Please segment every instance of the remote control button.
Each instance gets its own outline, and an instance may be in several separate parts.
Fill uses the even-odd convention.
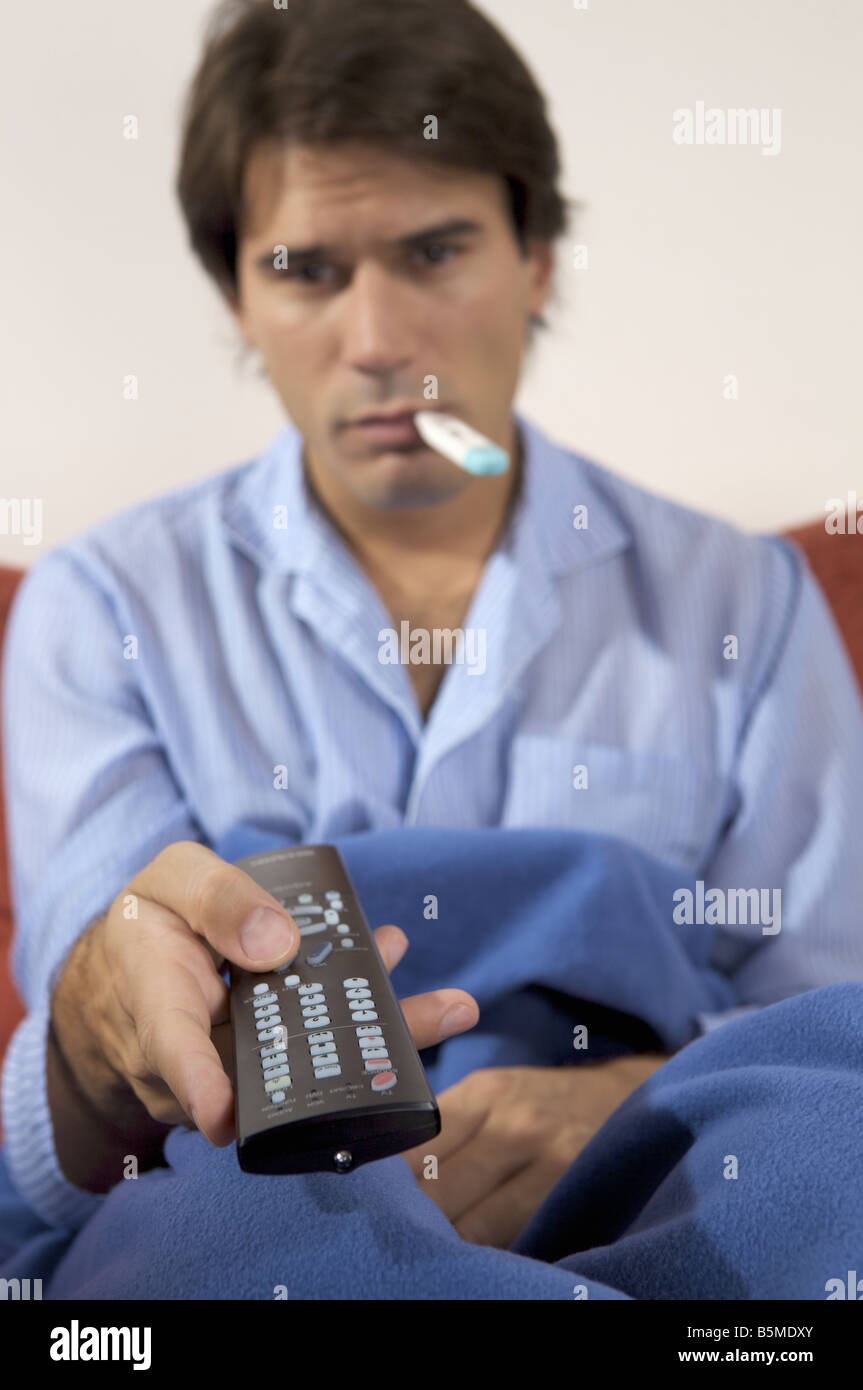
[[[362,1037],[371,1035],[374,1036],[378,1036],[381,1032],[379,1025],[377,1026],[367,1026],[357,1027],[355,1031],[358,1037],[362,1038]]]
[[[331,908],[329,908],[324,911],[324,922],[328,925],[337,925],[339,921],[339,912]]]
[[[366,1023],[377,1021],[378,1017],[377,1013],[373,1011],[361,1011],[352,1013],[354,1021]]]
[[[264,1029],[258,1031],[257,1036],[259,1042],[266,1042],[280,1040],[282,1036],[280,1029],[276,1027],[272,1028]],[[284,1045],[283,1041],[280,1045]]]
[[[333,946],[332,942],[328,941],[323,943],[306,957],[308,964],[315,966],[322,964],[323,962],[333,950]]]
[[[269,1068],[263,1071],[263,1077],[265,1081],[282,1077],[290,1077],[290,1068],[285,1065],[279,1067]]]
[[[318,982],[301,984],[298,989],[298,994],[300,995],[313,994],[321,992],[322,988],[321,984]]]
[[[351,1013],[352,1018],[356,1018],[360,1013],[375,1009],[374,1000],[368,999],[366,1000],[352,1000],[347,1002]]]
[[[283,978],[283,984],[285,989],[292,989],[298,987],[300,983],[300,976],[296,974],[291,974]]]
[[[328,1016],[324,1015],[316,1018],[312,1018],[304,1020],[304,1025],[306,1029],[312,1029],[318,1027],[325,1027],[331,1023],[331,1020]]]
[[[332,1041],[334,1037],[333,1032],[322,1032],[322,1033],[310,1035],[306,1041],[311,1045]]]
[[[381,1048],[363,1048],[361,1052],[362,1057],[367,1060],[375,1060],[388,1059],[388,1053],[386,1047]]]
[[[390,1069],[392,1064],[387,1056],[384,1060],[371,1061],[365,1062],[365,1069],[367,1073],[377,1072]]]
[[[340,896],[339,890],[329,890],[324,893],[324,897],[328,900],[338,899]]]
[[[280,1104],[286,1100],[286,1095],[284,1091],[278,1091],[271,1094],[270,1097],[271,1102],[275,1104]]]
[[[337,1049],[335,1041],[329,1043],[310,1045],[310,1055],[314,1056],[336,1052]]]
[[[369,981],[367,979],[359,977],[353,977],[344,980],[343,984],[345,988],[358,987],[365,987],[369,985]]]
[[[396,1075],[391,1071],[382,1071],[371,1080],[371,1090],[380,1092],[388,1090],[395,1086],[397,1079]]]
[[[303,926],[299,928],[299,933],[301,938],[326,931],[327,927],[325,922],[317,922],[310,925]]]
[[[371,991],[366,988],[358,988],[354,987],[346,991],[346,998],[351,999],[365,999],[371,997]]]
[[[297,896],[297,902],[304,904],[311,903],[313,900],[312,895],[308,893],[304,893]]]
[[[262,1066],[270,1066],[288,1062],[287,1053],[275,1046],[262,1049],[260,1054]]]
[[[337,926],[337,933],[341,935],[347,935],[351,930],[350,926],[346,923],[339,923]]]
[[[270,985],[263,983],[259,983],[254,986],[253,993],[257,995],[264,993],[268,993],[270,990]]]
[[[320,1001],[313,1003],[302,1009],[302,1016],[305,1018],[313,1017],[323,1012],[325,1006],[322,998]]]
[[[289,1078],[284,1077],[277,1080],[269,1080],[264,1083],[265,1092],[272,1096],[273,1093],[285,1090],[291,1087],[291,1082]]]
[[[265,994],[261,994],[252,1001],[256,1008],[261,1007],[278,1002],[278,997],[275,992],[271,991]]]
[[[278,1005],[268,1005],[263,1008],[254,1010],[254,1017],[259,1020],[269,1018],[279,1013],[279,1009]]]
[[[352,939],[346,938],[341,943],[344,949],[348,949],[353,948],[355,943]]]
[[[343,907],[342,897],[338,896],[330,899],[331,906],[333,910],[341,911]]]
[[[341,1070],[340,1066],[326,1066],[324,1067],[315,1068],[314,1074],[316,1079],[341,1075]]]
[[[358,1039],[362,1054],[365,1055],[365,1049],[372,1048],[386,1047],[386,1045],[383,1037],[379,1035],[367,1036]]]

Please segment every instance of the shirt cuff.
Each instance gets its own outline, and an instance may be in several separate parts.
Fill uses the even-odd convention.
[[[713,1013],[700,1013],[695,1016],[702,1035],[709,1033],[735,1019],[761,1010],[766,1005],[751,1004],[735,1007],[725,1011]]]
[[[24,1200],[48,1225],[78,1229],[97,1211],[105,1199],[105,1195],[87,1192],[70,1184],[63,1174],[56,1155],[53,1127],[47,1095],[46,1070],[46,1049],[50,1018],[50,1002],[30,1013],[18,1026],[7,1049],[2,1082],[2,1114],[5,1156],[13,1183]]]

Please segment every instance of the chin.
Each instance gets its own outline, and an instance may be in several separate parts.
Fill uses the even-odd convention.
[[[448,461],[428,450],[417,450],[412,453],[389,451],[354,464],[348,471],[345,481],[354,493],[369,506],[379,510],[401,510],[438,505],[461,493],[470,479]]]

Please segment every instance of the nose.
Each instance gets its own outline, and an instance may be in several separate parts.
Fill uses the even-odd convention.
[[[356,267],[343,307],[344,316],[341,322],[344,355],[347,364],[357,370],[379,374],[399,371],[412,364],[416,348],[415,328],[416,306],[411,303],[411,290],[377,264],[369,262]]]

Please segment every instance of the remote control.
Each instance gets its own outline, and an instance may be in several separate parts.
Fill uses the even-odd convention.
[[[340,854],[330,845],[304,845],[253,855],[235,862],[291,913],[301,933],[300,951],[292,963],[271,972],[255,973],[230,965],[237,1156],[243,1171],[259,1174],[291,1174],[315,1171],[347,1172],[366,1162],[386,1157],[434,1138],[442,1129],[439,1110],[386,970]]]

